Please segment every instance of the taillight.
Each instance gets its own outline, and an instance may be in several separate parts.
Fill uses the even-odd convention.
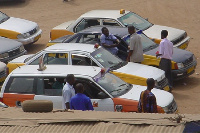
[[[174,65],[175,70],[176,69],[178,69],[178,66],[176,62]]]
[[[4,103],[3,102],[3,98],[0,98],[0,102]]]

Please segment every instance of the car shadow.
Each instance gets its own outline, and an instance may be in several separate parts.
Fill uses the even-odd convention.
[[[31,0],[24,0],[24,2],[23,2],[19,0],[15,0],[11,1],[1,1],[0,3],[0,7],[6,7],[4,8],[13,7],[19,7],[20,8],[28,5],[30,1]]]

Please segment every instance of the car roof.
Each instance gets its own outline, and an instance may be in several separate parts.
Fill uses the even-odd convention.
[[[77,33],[83,33],[81,34],[88,33],[96,33],[101,34],[102,33],[101,29],[104,27],[108,28],[109,32],[110,33],[114,35],[116,35],[120,37],[122,37],[129,34],[128,32],[128,28],[127,27],[113,26],[104,26],[98,25],[100,26],[93,26],[83,30]]]
[[[61,51],[80,51],[85,52],[83,51],[90,53],[94,52],[94,51],[97,49],[93,47],[95,46],[91,44],[75,43],[57,43],[59,44],[55,44],[46,48],[46,49],[43,50],[46,51],[51,51],[55,52],[56,50],[56,52]]]
[[[93,77],[100,73],[101,69],[100,67],[89,66],[85,66],[65,65],[47,65],[45,70],[41,71],[38,70],[39,66],[40,65],[23,65],[25,66],[21,66],[14,70],[11,74],[13,76],[37,76],[53,76],[64,77],[68,75],[66,74],[70,74],[79,75]]]
[[[120,10],[92,10],[90,11],[85,13],[80,16],[80,18],[91,18],[89,17],[94,18],[111,18],[116,19],[124,15],[125,14],[129,13],[131,11],[125,11],[125,13],[124,14],[120,14]]]

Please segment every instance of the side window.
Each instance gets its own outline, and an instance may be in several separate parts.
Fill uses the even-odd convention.
[[[47,53],[49,54],[45,54],[44,59],[44,64],[58,64],[56,65],[61,64],[68,65],[68,53]]]
[[[34,61],[29,64],[31,65],[38,65],[39,64],[39,60],[42,55],[40,56],[34,60]]]
[[[72,57],[72,65],[76,65],[91,66],[97,66],[97,65],[94,61],[87,57],[88,56],[82,55],[72,54],[71,59]]]
[[[100,36],[99,35],[91,34],[83,34],[80,39],[79,42],[80,43],[91,44],[100,43]]]
[[[116,20],[110,19],[104,19],[103,21],[103,25],[116,26],[120,26],[118,22]]]
[[[64,84],[64,78],[56,77],[58,78],[46,77],[44,78],[38,78],[37,83],[38,83],[37,86],[37,94],[39,95],[54,96],[60,96],[62,95],[62,91]]]
[[[110,97],[97,86],[96,85],[96,84],[89,80],[85,79],[76,79],[76,84],[78,83],[82,83],[84,87],[84,94],[89,97],[91,98],[89,99],[103,99],[108,98]]]
[[[74,31],[75,29],[75,32],[78,32],[91,26],[101,25],[100,24],[100,20],[98,19],[84,19],[75,27]]]
[[[9,80],[5,90],[5,92],[16,93],[23,93],[30,94],[34,94],[34,78],[30,77],[17,77],[13,78],[9,78],[11,79]]]

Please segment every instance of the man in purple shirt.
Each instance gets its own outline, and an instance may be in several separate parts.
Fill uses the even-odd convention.
[[[84,89],[83,85],[82,83],[78,83],[75,87],[77,92],[77,94],[71,98],[70,103],[70,109],[77,110],[83,110],[81,111],[90,110],[94,110],[90,99],[91,98],[87,97],[84,93],[83,95]]]
[[[162,41],[160,43],[159,49],[159,53],[156,54],[157,58],[159,56],[161,58],[159,66],[159,68],[165,71],[165,75],[168,80],[170,89],[172,89],[173,82],[172,78],[171,69],[171,61],[173,53],[173,43],[171,42],[167,39],[168,33],[168,31],[166,30],[162,30],[161,33],[161,37]]]

